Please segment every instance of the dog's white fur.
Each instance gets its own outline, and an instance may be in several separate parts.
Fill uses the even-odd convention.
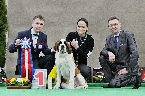
[[[67,43],[69,43],[64,40],[66,39],[62,39],[60,40],[61,44],[58,44],[54,45],[58,48],[56,48],[56,52],[55,56],[56,60],[55,61],[57,69],[57,81],[55,87],[54,85],[54,89],[59,89],[60,87],[68,89],[72,89],[76,88],[81,89],[87,89],[88,87],[87,83],[86,83],[84,78],[80,73],[75,75],[75,70],[76,66],[73,59],[73,53],[69,53],[67,48],[70,48],[70,45],[69,44],[65,44]],[[65,82],[61,81],[61,77],[62,77],[67,81]],[[64,43],[65,41],[66,43]]]

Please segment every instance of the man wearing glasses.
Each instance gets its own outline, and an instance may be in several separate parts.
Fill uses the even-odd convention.
[[[105,78],[107,82],[109,82],[110,83],[106,86],[101,86],[104,88],[120,88],[129,85],[134,84],[133,90],[134,89],[138,89],[141,85],[140,75],[138,71],[139,66],[137,62],[138,62],[138,52],[134,36],[131,32],[128,32],[121,29],[121,24],[118,18],[116,17],[110,17],[108,21],[108,27],[112,33],[112,34],[106,37],[106,42],[105,46],[101,52],[100,53],[99,61],[101,66],[102,67],[105,74]]]

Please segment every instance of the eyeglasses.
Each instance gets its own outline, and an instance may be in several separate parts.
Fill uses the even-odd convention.
[[[120,24],[115,23],[113,24],[108,25],[108,27],[111,27],[119,25]]]

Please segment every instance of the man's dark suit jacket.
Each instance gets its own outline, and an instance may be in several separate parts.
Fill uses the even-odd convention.
[[[138,52],[136,44],[134,37],[134,35],[130,32],[129,32],[122,30],[119,35],[118,40],[119,38],[119,43],[118,41],[119,48],[116,49],[114,45],[114,36],[113,34],[109,35],[106,39],[106,43],[104,48],[103,49],[100,53],[100,55],[102,55],[108,57],[108,51],[113,52],[111,53],[115,54],[115,60],[116,58],[115,63],[116,63],[118,67],[122,67],[121,70],[124,66],[125,69],[126,67],[129,73],[135,72],[136,74],[138,66],[137,60],[138,62]]]
[[[37,45],[35,46],[37,46],[34,50],[33,44],[31,44],[31,48],[32,60],[39,60],[39,55],[41,51],[44,55],[48,55],[51,54],[51,50],[48,48],[47,41],[47,35],[42,32],[39,32],[39,36],[37,40]],[[31,29],[27,30],[19,32],[18,31],[18,35],[14,41],[13,44],[12,43],[9,47],[9,52],[12,53],[17,52],[17,48],[18,50],[18,55],[17,64],[21,64],[21,46],[16,46],[15,43],[17,39],[21,39],[25,38],[23,37],[30,38],[30,42],[32,42],[33,43],[31,31]],[[38,49],[38,47],[41,43],[42,47],[43,45],[42,49]],[[36,67],[34,63],[34,68],[38,68],[38,64],[36,64]]]

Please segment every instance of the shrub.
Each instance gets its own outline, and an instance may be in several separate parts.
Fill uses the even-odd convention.
[[[7,25],[7,15],[6,17],[7,13],[7,9],[6,6],[7,8],[5,1],[6,0],[0,0],[0,67],[4,67],[5,66],[5,62],[6,58],[5,59],[6,49],[6,39]]]

